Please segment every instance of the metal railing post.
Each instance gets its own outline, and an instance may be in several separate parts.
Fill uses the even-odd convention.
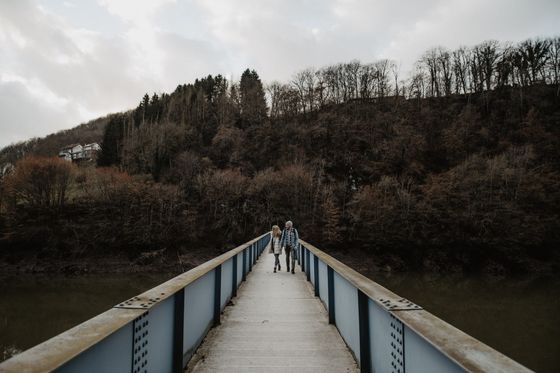
[[[252,258],[252,245],[250,245],[247,250],[248,250],[248,272],[251,272],[252,270],[252,263],[253,265]]]
[[[183,289],[174,294],[174,311],[173,344],[173,358],[172,371],[175,373],[181,373],[184,371],[183,362],[183,350],[184,342],[183,338],[184,330],[184,305],[185,289]]]
[[[306,261],[307,265],[306,270],[306,277],[307,281],[310,281],[310,254],[309,250],[306,249]]]
[[[369,373],[371,370],[371,356],[370,345],[369,324],[368,297],[361,291],[357,288],[358,296],[359,339],[360,363],[360,369],[361,373]]]
[[[220,263],[215,269],[215,276],[214,299],[214,325],[220,325],[221,301],[221,272],[222,266]]]
[[[304,257],[305,251],[305,249],[303,245],[300,245],[301,257],[301,268],[302,272],[305,272],[306,268],[305,255]]]
[[[237,296],[237,275],[238,269],[237,271],[238,260],[238,256],[236,253],[236,255],[232,257],[232,298],[236,296]]]
[[[242,251],[242,266],[243,264],[242,271],[242,281],[246,281],[246,276],[247,260],[246,256],[247,252],[247,249],[246,249]]]
[[[319,278],[318,261],[318,257],[314,255],[314,281],[314,290],[315,296],[319,296]]]
[[[328,294],[328,308],[329,320],[329,324],[336,324],[335,317],[335,303],[334,280],[334,273],[333,269],[329,266],[327,266],[327,272]]]

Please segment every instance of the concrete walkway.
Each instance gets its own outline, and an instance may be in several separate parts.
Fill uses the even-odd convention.
[[[285,257],[281,255],[282,272],[273,273],[274,256],[265,251],[238,291],[238,295],[225,310],[222,317],[221,325],[211,330],[187,367],[188,372],[358,372],[358,367],[336,328],[328,323],[328,315],[320,300],[313,295],[313,290],[298,265],[295,275],[286,272]]]

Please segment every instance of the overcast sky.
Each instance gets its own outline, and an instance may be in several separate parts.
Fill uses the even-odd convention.
[[[367,62],[382,58],[391,58],[401,64],[403,76],[425,49],[440,45],[451,48],[461,45],[472,45],[484,40],[517,41],[536,36],[560,35],[560,0],[548,0],[259,0],[0,0],[0,146],[72,127],[105,114],[133,108],[146,92],[170,92],[178,85],[208,74],[221,74],[237,79],[246,67],[255,68],[266,83],[275,80],[287,81],[297,71],[310,66],[319,66],[356,59]]]

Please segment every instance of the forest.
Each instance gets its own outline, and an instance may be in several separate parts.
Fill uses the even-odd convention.
[[[237,83],[221,75],[209,76],[179,86],[171,93],[145,95],[135,109],[110,115],[61,134],[9,146],[0,151],[0,165],[11,161],[16,167],[0,178],[0,258],[15,264],[31,256],[48,259],[124,256],[132,261],[145,260],[157,253],[171,261],[188,255],[195,248],[204,248],[210,255],[230,248],[291,219],[304,239],[334,253],[373,258],[379,268],[405,270],[510,272],[559,271],[560,229],[560,37],[528,40],[514,44],[490,41],[450,51],[440,46],[421,54],[410,76],[402,77],[397,63],[387,59],[366,63],[356,61],[300,71],[288,82],[263,83],[256,70],[246,69]],[[75,165],[52,157],[70,141],[100,141],[102,146],[96,165]]]

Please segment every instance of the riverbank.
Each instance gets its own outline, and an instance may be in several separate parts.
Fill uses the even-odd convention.
[[[198,248],[175,251],[160,250],[143,252],[133,257],[107,253],[103,255],[59,255],[40,252],[0,253],[0,277],[22,274],[60,274],[74,276],[89,274],[104,274],[165,273],[178,274],[189,270],[227,251],[228,249]],[[378,252],[357,248],[355,249],[324,249],[327,253],[369,278],[374,278],[381,273],[461,274],[478,274],[495,276],[544,275],[558,276],[560,272],[560,255],[555,254],[543,259],[526,256],[506,257],[498,258],[486,257],[475,260],[464,257],[458,258],[427,253],[426,255],[415,254],[408,258],[397,251]]]
[[[517,255],[503,256],[499,257],[481,254],[484,250],[479,248],[476,253],[464,256],[465,250],[461,256],[438,249],[424,249],[408,250],[408,254],[403,254],[401,250],[391,250],[377,253],[365,249],[357,248],[355,249],[323,249],[330,255],[367,277],[373,278],[377,273],[414,273],[437,274],[478,274],[498,276],[550,275],[560,276],[560,255],[556,252],[550,251],[545,257],[538,257],[529,255],[526,250],[518,250]]]
[[[146,274],[167,273],[176,275],[189,270],[213,258],[222,252],[211,249],[192,249],[187,253],[172,255],[163,250],[142,253],[135,258],[131,258],[121,255],[91,256],[78,256],[70,257],[48,256],[39,254],[21,255],[6,255],[0,256],[0,278],[21,274],[59,274],[71,276],[78,276],[90,274]]]

